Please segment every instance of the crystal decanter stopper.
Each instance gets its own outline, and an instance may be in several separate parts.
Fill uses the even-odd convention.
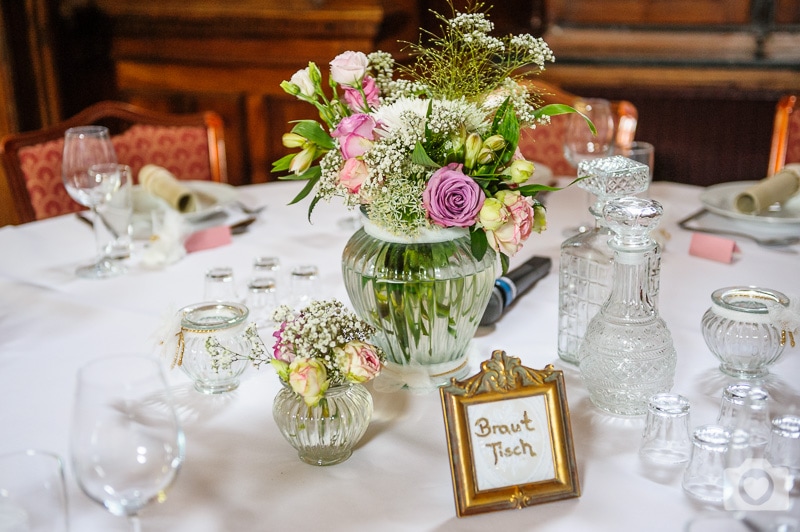
[[[603,209],[605,221],[614,235],[609,244],[614,251],[614,267],[612,288],[609,297],[589,324],[579,350],[578,357],[582,377],[593,403],[604,411],[621,415],[638,415],[646,413],[648,399],[656,393],[669,391],[672,387],[677,359],[670,332],[658,312],[649,290],[651,274],[650,255],[656,245],[650,234],[658,225],[663,212],[661,205],[653,200],[629,197],[612,200]]]
[[[613,252],[607,242],[613,235],[603,219],[602,209],[610,199],[634,195],[646,190],[649,183],[649,168],[645,165],[621,156],[614,156],[584,161],[579,164],[578,175],[584,178],[576,185],[594,194],[596,201],[589,209],[597,222],[592,230],[576,234],[563,242],[561,248],[559,271],[558,355],[564,361],[576,364],[579,347],[589,322],[597,313],[611,291]],[[658,257],[658,248],[654,248],[654,257]]]

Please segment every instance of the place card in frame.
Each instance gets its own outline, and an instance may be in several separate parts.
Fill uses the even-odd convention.
[[[482,362],[480,373],[461,381],[454,379],[440,390],[448,443],[457,515],[462,516],[507,509],[518,509],[541,503],[581,496],[563,374],[548,364],[542,371],[522,366],[519,359],[497,349],[489,360]]]

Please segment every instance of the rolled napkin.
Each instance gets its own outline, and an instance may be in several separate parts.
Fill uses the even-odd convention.
[[[164,199],[171,207],[179,212],[184,213],[195,212],[197,209],[198,202],[194,193],[177,179],[173,174],[166,169],[156,165],[150,164],[142,167],[139,173],[138,177],[140,185],[148,192],[153,195]]]
[[[782,203],[788,200],[800,190],[800,164],[788,164],[781,171],[772,176],[762,180],[738,194],[734,200],[734,206],[739,212],[747,214],[758,214],[766,210],[775,203]]]

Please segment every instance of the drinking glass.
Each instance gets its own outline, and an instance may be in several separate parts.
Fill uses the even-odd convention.
[[[167,490],[174,481],[184,459],[184,436],[171,401],[171,397],[160,363],[154,359],[137,356],[114,356],[95,360],[82,367],[78,374],[71,430],[71,456],[73,468],[79,485],[87,496],[106,507],[114,515],[127,517],[133,531],[140,531],[139,511],[152,500],[164,501]]]
[[[26,450],[10,453],[0,456],[0,530],[7,532],[66,532],[68,528],[68,512],[62,460],[59,456],[48,452],[33,450]]]
[[[291,270],[291,276],[292,306],[298,309],[304,307],[310,303],[312,299],[319,297],[318,290],[318,281],[319,271],[316,265],[309,264],[297,266]]]
[[[111,178],[119,179],[119,185],[108,201],[98,206],[98,214],[102,232],[106,238],[103,239],[105,256],[113,260],[119,260],[129,258],[132,250],[132,228],[133,206],[132,174],[131,169],[128,165],[112,163],[104,163],[91,166],[89,170],[90,174],[102,174],[106,173],[117,174]],[[109,178],[105,176],[95,176],[96,181]]]
[[[208,301],[236,301],[237,297],[233,268],[229,267],[215,267],[208,270],[205,275],[205,280],[204,299]]]
[[[610,102],[604,99],[589,98],[578,101],[574,106],[579,113],[573,113],[569,114],[563,150],[565,158],[573,167],[577,168],[580,162],[611,155],[613,146],[614,130],[613,114]],[[593,219],[568,230],[569,234],[586,231],[592,228],[594,223]],[[591,193],[583,191],[587,211],[592,202]],[[594,125],[597,133],[593,133],[586,121],[587,117]]]
[[[691,450],[691,443],[689,431],[690,404],[688,399],[678,394],[670,393],[660,393],[652,396],[649,401],[645,428],[643,432],[640,448],[640,454],[645,460],[659,464],[666,465],[680,464],[688,461]]]
[[[82,278],[105,278],[115,276],[124,272],[124,267],[118,262],[111,260],[106,254],[102,240],[102,225],[98,216],[98,207],[109,201],[112,195],[120,186],[119,173],[88,172],[91,166],[99,164],[117,162],[115,151],[107,128],[100,126],[82,126],[68,129],[65,134],[64,148],[62,162],[62,179],[68,193],[76,202],[91,209],[97,253],[97,257],[94,263],[86,266],[79,267],[76,272]]]

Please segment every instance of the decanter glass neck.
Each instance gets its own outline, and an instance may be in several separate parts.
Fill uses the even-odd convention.
[[[625,319],[640,319],[654,317],[656,313],[655,304],[651,297],[650,282],[650,262],[648,258],[653,251],[655,246],[648,249],[633,251],[616,250],[615,254],[613,283],[610,296],[604,306],[603,312],[607,315]]]

